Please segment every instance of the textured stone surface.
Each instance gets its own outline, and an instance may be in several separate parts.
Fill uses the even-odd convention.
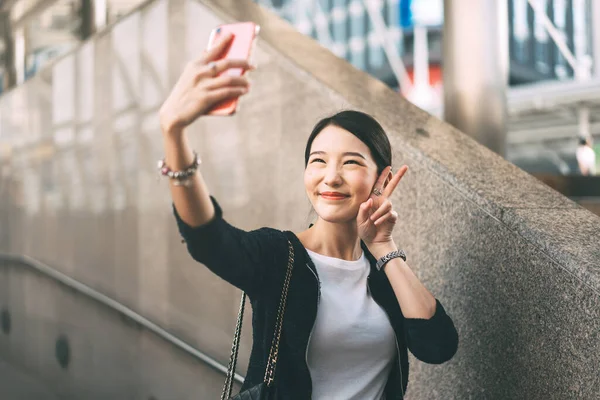
[[[387,130],[394,149],[394,167],[406,164],[411,168],[392,198],[402,218],[394,238],[409,254],[409,264],[427,287],[442,301],[460,331],[461,345],[455,358],[443,366],[429,366],[412,359],[409,399],[488,398],[596,398],[600,385],[597,361],[600,357],[600,219],[443,122],[414,107],[382,83],[357,70],[287,24],[248,0],[162,0],[150,3],[0,99],[0,142],[12,146],[11,156],[1,158],[0,250],[38,258],[127,305],[223,362],[227,360],[240,294],[189,258],[175,228],[166,183],[157,177],[154,164],[163,152],[156,111],[188,61],[200,55],[213,25],[236,20],[253,20],[263,26],[255,57],[259,68],[251,73],[252,87],[234,118],[206,117],[189,128],[189,137],[203,160],[201,170],[206,182],[225,210],[225,217],[240,228],[249,229],[265,226],[302,231],[313,217],[302,183],[304,145],[316,120],[344,108],[356,108],[374,115]],[[76,321],[86,321],[86,311],[48,288],[39,290],[52,301],[19,303],[19,291],[31,291],[40,280],[0,273],[0,278],[11,282],[0,297],[15,310],[15,327],[36,323],[35,329],[15,339],[13,348],[22,349],[27,369],[43,368],[43,376],[56,377],[58,373],[37,354],[48,346],[38,332],[71,331],[83,365],[96,368],[89,358],[97,351],[111,353],[123,367],[113,370],[115,379],[142,360],[137,354],[121,353]],[[172,355],[142,334],[129,336],[125,327],[106,328],[109,335],[158,354]],[[244,371],[251,341],[247,316],[241,351],[240,372]],[[86,387],[96,378],[70,374],[60,382]],[[159,370],[150,365],[139,372],[141,380],[152,383]],[[99,311],[89,322],[97,331],[106,322]],[[215,379],[209,373],[197,382],[211,389]],[[51,315],[48,327],[29,315]],[[170,385],[157,382],[156,393],[164,393]],[[187,378],[189,365],[183,363],[180,374]],[[0,350],[11,348],[5,339],[0,339]]]
[[[553,398],[563,390],[574,398],[585,398],[593,393],[598,384],[599,369],[595,357],[587,358],[587,354],[600,354],[600,324],[596,314],[600,300],[598,292],[574,276],[540,250],[533,247],[527,239],[517,235],[474,204],[460,200],[462,196],[433,175],[425,176],[428,184],[419,188],[418,197],[430,199],[419,202],[418,257],[412,265],[415,271],[440,298],[455,320],[461,339],[459,351],[453,360],[444,366],[428,366],[412,359],[412,382],[409,388],[410,398]]]

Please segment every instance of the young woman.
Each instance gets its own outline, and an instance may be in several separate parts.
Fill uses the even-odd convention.
[[[318,218],[308,229],[298,233],[267,228],[247,232],[236,228],[225,221],[217,201],[213,198],[199,172],[184,129],[221,99],[244,95],[248,90],[247,77],[218,77],[219,73],[230,68],[253,69],[246,61],[224,60],[213,62],[231,38],[226,36],[218,45],[188,66],[160,111],[166,156],[162,166],[172,182],[171,189],[177,223],[191,256],[222,278],[246,292],[253,305],[253,344],[244,389],[260,383],[263,379],[288,262],[288,242],[292,244],[295,256],[285,311],[274,386],[277,399],[403,399],[408,381],[408,349],[423,362],[438,364],[449,360],[457,350],[458,336],[452,321],[440,303],[415,276],[392,237],[394,227],[403,223],[389,200],[408,167],[392,172],[390,143],[383,129],[372,117],[357,111],[344,111],[318,122],[308,140],[305,152],[304,186]],[[183,171],[178,175],[167,171]]]

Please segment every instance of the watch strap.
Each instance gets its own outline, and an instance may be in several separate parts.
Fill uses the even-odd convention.
[[[403,250],[397,250],[389,253],[380,258],[377,262],[376,265],[377,270],[380,271],[382,270],[386,263],[395,258],[402,258],[406,263],[406,255]]]

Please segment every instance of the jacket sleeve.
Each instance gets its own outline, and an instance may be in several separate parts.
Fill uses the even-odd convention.
[[[211,196],[215,210],[215,214],[212,220],[205,224],[195,228],[188,225],[182,220],[174,206],[173,210],[181,236],[187,245],[187,249],[193,259],[203,264],[218,276],[252,296],[261,286],[269,266],[275,265],[275,253],[274,248],[280,238],[275,234],[276,230],[269,228],[263,228],[251,231],[244,231],[233,226],[223,219],[221,208],[215,199]]]
[[[432,364],[440,364],[449,360],[453,357],[457,350],[458,346],[458,334],[452,320],[446,313],[440,302],[436,298],[436,307],[435,314],[429,319],[405,318],[405,330],[407,343],[407,347],[416,358],[424,362]]]

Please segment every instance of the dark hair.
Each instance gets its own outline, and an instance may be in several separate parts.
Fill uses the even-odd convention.
[[[382,126],[371,116],[363,112],[351,110],[345,110],[320,120],[313,129],[308,139],[305,151],[305,169],[307,167],[312,144],[317,135],[325,128],[330,125],[337,126],[351,133],[367,145],[377,166],[379,175],[387,166],[392,164],[392,155],[390,142]]]
[[[588,139],[586,137],[582,136],[580,136],[579,139],[579,145],[586,145],[588,143]]]

